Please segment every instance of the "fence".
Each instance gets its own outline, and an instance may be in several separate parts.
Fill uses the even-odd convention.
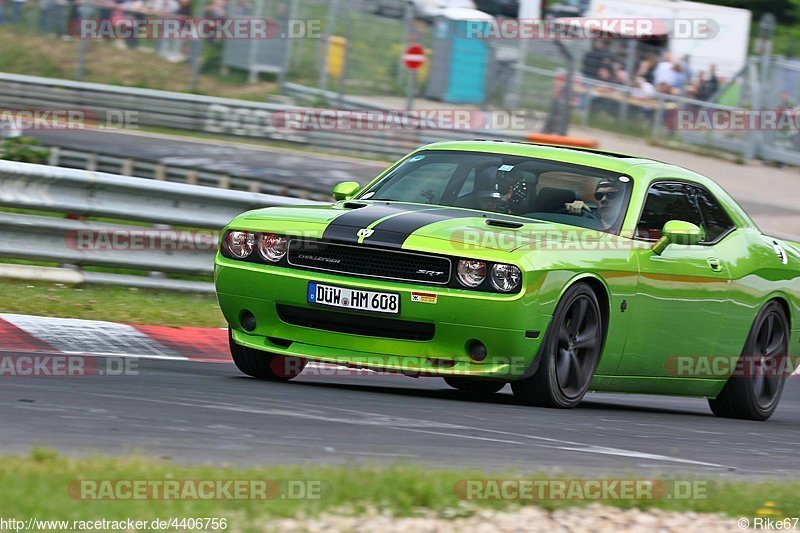
[[[123,269],[127,272],[82,270],[81,274],[85,280],[134,286],[212,291],[211,283],[166,277],[171,274],[198,275],[209,279],[213,271],[213,258],[217,242],[216,232],[242,211],[263,207],[305,205],[318,202],[269,195],[166,182],[38,165],[0,161],[0,207],[6,211],[0,213],[0,257],[83,267],[102,267],[108,269]],[[122,236],[122,244],[114,245],[115,236]],[[147,245],[131,246],[132,238]],[[103,221],[92,221],[86,217],[100,217]],[[143,275],[132,275],[128,271],[138,271]],[[193,231],[199,228],[213,231]]]
[[[798,92],[799,63],[777,58],[751,58],[744,69],[711,95],[702,90],[699,72],[693,72],[690,58],[676,58],[688,79],[669,94],[655,91],[641,80],[651,75],[660,48],[624,39],[611,40],[609,50],[597,52],[590,41],[488,40],[490,63],[486,69],[486,96],[480,106],[523,110],[536,117],[531,129],[564,133],[570,122],[640,136],[648,136],[688,146],[705,146],[732,152],[746,159],[756,157],[780,163],[800,164],[800,136],[795,128],[772,131],[744,131],[675,127],[675,117],[685,111],[732,112],[755,108],[798,111],[792,96]],[[258,42],[251,40],[192,41],[174,46],[157,42],[125,42],[124,46],[178,51],[193,63],[193,74],[240,68],[256,74],[261,71],[277,72],[283,92],[314,106],[335,105],[348,108],[401,108],[409,73],[401,66],[400,53],[410,41],[434,50],[440,23],[431,24],[412,16],[409,5],[390,16],[373,12],[376,4],[362,0],[243,0],[230,4],[228,16],[271,17],[285,25],[289,21],[317,23],[315,35]],[[339,152],[391,160],[411,149],[436,140],[483,137],[520,139],[525,132],[450,131],[283,131],[275,127],[270,117],[287,106],[254,102],[126,88],[113,92],[109,86],[70,85],[49,80],[13,79],[0,75],[0,106],[23,108],[32,106],[79,104],[105,112],[116,109],[137,111],[142,125],[281,141]],[[67,20],[83,17],[109,17],[121,7],[81,4],[89,11],[66,10],[64,2],[44,0],[40,3],[26,2],[21,21],[44,31],[63,32]],[[434,57],[416,79],[415,94],[425,93],[427,78],[445,68]],[[213,16],[217,2],[195,1],[195,16]],[[329,68],[325,57],[342,42],[339,68]],[[83,69],[86,51],[108,43],[81,41]],[[589,59],[605,56],[609,63],[603,68]],[[148,17],[164,15],[131,11],[130,17]]]
[[[118,121],[122,117],[134,116],[137,126],[156,127],[275,141],[307,146],[331,152],[348,153],[387,159],[394,159],[422,145],[442,140],[465,139],[480,137],[520,140],[523,135],[504,135],[500,132],[479,130],[379,128],[356,128],[343,130],[283,128],[281,115],[302,109],[297,107],[171,92],[0,73],[0,109],[51,110],[82,110],[102,123]]]

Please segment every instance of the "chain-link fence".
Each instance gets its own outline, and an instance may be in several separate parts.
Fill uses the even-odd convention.
[[[760,103],[763,108],[774,110],[778,121],[774,129],[766,129],[760,132],[760,145],[759,156],[765,159],[786,164],[800,165],[800,113],[800,60],[775,59],[765,64],[759,63],[759,73],[765,82],[759,85],[764,88],[760,96]]]
[[[696,68],[690,56],[671,57],[666,40],[657,38],[551,39],[499,39],[466,37],[458,19],[420,17],[408,2],[384,0],[133,0],[123,3],[74,0],[6,0],[1,22],[73,39],[81,21],[152,21],[160,19],[256,19],[273,21],[268,38],[201,39],[177,38],[113,39],[113,46],[159,55],[170,61],[190,63],[192,75],[185,80],[185,90],[196,90],[200,73],[222,77],[238,75],[243,85],[264,78],[276,81],[282,90],[288,88],[306,105],[337,105],[331,96],[366,97],[364,107],[401,108],[408,93],[431,100],[439,106],[470,105],[484,109],[522,110],[535,119],[526,123],[531,130],[566,134],[571,126],[594,128],[733,152],[745,158],[760,157],[784,163],[800,164],[800,135],[796,124],[785,127],[719,127],[708,119],[753,110],[768,110],[792,117],[800,115],[800,62],[776,58],[750,58],[740,72],[723,80],[712,67]],[[80,79],[89,65],[92,47],[109,46],[102,37],[80,40],[75,77]],[[402,54],[411,43],[422,44],[429,60],[413,75],[403,66]]]
[[[673,58],[659,40],[609,39],[605,40],[544,41],[521,45],[523,57],[517,65],[515,82],[506,99],[507,105],[536,110],[546,115],[543,128],[545,132],[565,134],[571,124],[687,144],[708,146],[749,157],[754,156],[753,132],[743,128],[721,128],[714,122],[721,115],[728,116],[744,108],[752,107],[752,95],[758,74],[757,63],[751,60],[738,74],[723,83],[712,66],[706,71],[692,69],[691,57]]]

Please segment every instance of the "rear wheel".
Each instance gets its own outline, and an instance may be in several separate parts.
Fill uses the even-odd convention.
[[[307,361],[301,358],[285,356],[242,346],[235,343],[229,328],[229,342],[230,350],[234,363],[240,371],[249,376],[259,379],[273,381],[288,381],[298,376],[303,370],[306,365]]]
[[[504,387],[506,383],[502,381],[488,380],[460,377],[447,376],[449,377],[444,377],[444,381],[449,385],[454,388],[462,391],[481,394],[492,394],[498,392]]]
[[[604,329],[602,316],[597,298],[592,289],[586,283],[577,283],[568,289],[559,303],[547,332],[540,355],[542,359],[538,369],[534,375],[528,378],[511,383],[514,394],[525,403],[538,406],[560,408],[573,408],[581,401],[588,389],[600,357]]]
[[[768,303],[759,313],[748,336],[741,361],[736,370],[739,375],[731,376],[717,398],[708,400],[713,413],[721,417],[764,421],[769,418],[777,407],[786,379],[785,359],[788,351],[789,333],[789,324],[783,307],[776,301]]]

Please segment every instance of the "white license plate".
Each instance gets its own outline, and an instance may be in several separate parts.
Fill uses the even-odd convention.
[[[307,299],[308,303],[352,310],[376,312],[391,314],[399,314],[400,301],[399,294],[361,290],[327,285],[314,282],[309,282],[308,287]]]

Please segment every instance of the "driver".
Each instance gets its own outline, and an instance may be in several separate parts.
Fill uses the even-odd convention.
[[[611,226],[615,221],[619,213],[619,209],[622,198],[622,194],[615,182],[608,178],[604,178],[597,184],[594,195],[597,205],[596,211],[592,211],[586,203],[580,200],[565,204],[567,212],[572,215],[582,215],[584,212],[593,217],[598,219],[607,226]]]

